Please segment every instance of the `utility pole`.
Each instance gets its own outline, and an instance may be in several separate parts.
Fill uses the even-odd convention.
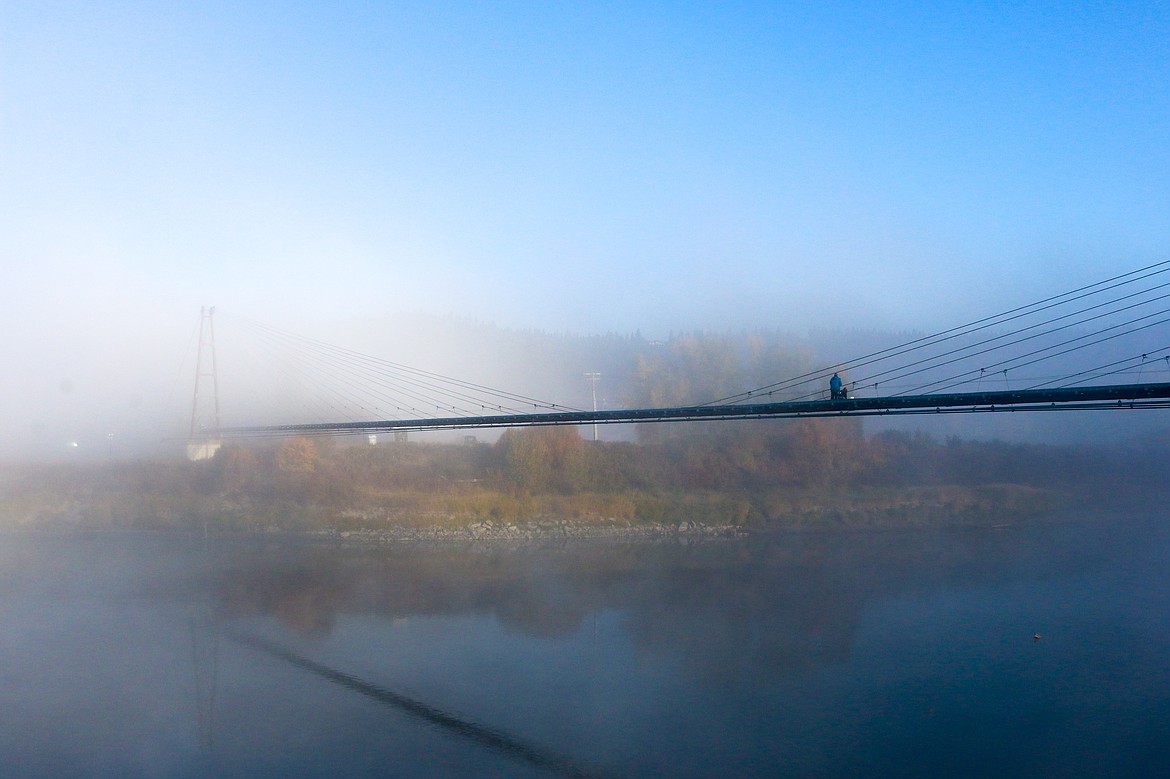
[[[592,402],[592,408],[595,413],[597,410],[597,395],[596,391],[598,382],[601,376],[600,372],[588,372],[584,374],[586,379],[590,382],[591,386]],[[595,421],[592,426],[593,437],[593,441],[598,441],[598,425]]]

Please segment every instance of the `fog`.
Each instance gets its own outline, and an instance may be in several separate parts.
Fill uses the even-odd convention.
[[[281,331],[236,312],[216,310],[214,340],[204,331],[201,396],[195,406],[196,363],[200,353],[200,313],[153,332],[101,319],[51,348],[48,341],[20,345],[24,381],[4,386],[5,423],[2,456],[17,459],[82,461],[180,455],[194,417],[196,426],[213,425],[212,402],[217,396],[222,426],[331,422],[593,407],[589,372],[599,372],[596,401],[599,410],[646,407],[644,366],[678,359],[680,344],[697,340],[727,350],[733,373],[704,377],[735,393],[921,339],[929,334],[812,329],[804,332],[776,330],[680,331],[655,340],[640,333],[594,333],[511,329],[489,322],[449,315],[405,314],[300,323],[304,329]],[[1169,427],[1159,411],[955,415],[866,419],[865,431],[918,430],[939,439],[951,437],[1049,443],[1106,443],[1153,436]],[[1116,377],[1113,383],[1170,380],[1157,332],[1138,334],[1047,362],[1041,370],[995,374],[962,385],[961,391],[1019,389],[1053,375],[1065,375],[1147,351],[1155,357]],[[475,405],[483,392],[474,390],[454,407],[427,404],[444,402],[452,379],[529,399],[499,407]],[[649,405],[704,403],[720,396],[697,373],[687,394]],[[457,441],[468,433],[493,442],[499,430],[411,432],[418,440]],[[388,363],[428,372],[432,390],[403,384]],[[602,440],[633,440],[639,435],[632,424],[601,427]],[[911,378],[925,386],[956,369],[948,365]],[[745,362],[744,353],[762,343],[774,357]],[[860,395],[895,394],[909,385],[890,385],[888,389],[858,387]],[[207,372],[213,343],[217,362],[214,377]],[[800,385],[822,393],[820,382]],[[982,364],[968,359],[966,369]]]
[[[1170,130],[1170,17],[1160,9],[962,9],[794,6],[578,8],[511,5],[372,8],[354,3],[238,7],[180,2],[162,8],[117,2],[99,5],[6,3],[0,10],[0,251],[6,276],[0,359],[10,377],[0,388],[0,457],[124,457],[168,451],[189,425],[193,373],[192,335],[202,305],[394,361],[564,404],[587,403],[586,371],[601,371],[604,405],[622,405],[613,366],[525,361],[526,333],[640,336],[651,342],[686,332],[778,332],[826,365],[867,352],[866,337],[896,344],[900,333],[931,333],[1170,257],[1170,171],[1161,147]],[[1089,435],[1162,424],[1157,417],[1050,421],[1012,415],[1007,419],[931,421],[928,431],[983,436]],[[224,323],[224,416],[239,421],[271,395],[232,390],[261,380],[230,372],[231,334]]]

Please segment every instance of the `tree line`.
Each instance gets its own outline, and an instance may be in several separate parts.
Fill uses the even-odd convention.
[[[1007,510],[1032,511],[1165,490],[1167,440],[1154,438],[1125,446],[1063,446],[971,440],[892,431],[867,435],[860,417],[640,424],[632,441],[588,441],[576,427],[529,427],[506,430],[494,444],[457,445],[412,441],[367,445],[364,439],[299,438],[228,443],[209,462],[146,461],[11,467],[0,495],[0,514],[18,522],[90,520],[112,525],[179,526],[204,521],[254,526],[365,525],[390,522],[459,523],[486,518],[510,521],[557,514],[580,520],[673,521],[690,517],[732,524],[838,520],[863,522],[881,516],[893,521]],[[672,406],[706,402],[763,385],[777,376],[806,374],[815,362],[810,350],[789,346],[775,334],[751,333],[737,335],[685,334],[662,343],[616,338],[628,363],[628,375],[609,375],[630,406]]]

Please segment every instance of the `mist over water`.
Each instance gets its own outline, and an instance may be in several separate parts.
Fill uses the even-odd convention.
[[[353,545],[242,537],[74,536],[10,535],[0,538],[4,688],[0,720],[0,767],[9,775],[235,775],[558,776],[981,775],[1023,772],[1063,776],[1157,775],[1170,766],[1170,753],[1160,735],[1170,723],[1170,627],[1161,617],[1170,601],[1170,538],[1158,515],[1116,515],[1023,527],[1006,515],[1001,528],[940,531],[824,531],[705,541]]]

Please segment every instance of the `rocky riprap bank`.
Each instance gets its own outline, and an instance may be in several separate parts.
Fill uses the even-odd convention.
[[[458,541],[499,539],[510,540],[565,538],[659,538],[676,536],[693,537],[740,537],[748,534],[743,528],[729,525],[709,525],[693,521],[628,525],[612,521],[585,524],[562,520],[552,520],[521,523],[485,520],[462,527],[413,527],[395,526],[384,528],[335,531],[318,531],[313,534],[337,538],[343,541],[364,542],[415,540],[423,541],[446,540]]]

